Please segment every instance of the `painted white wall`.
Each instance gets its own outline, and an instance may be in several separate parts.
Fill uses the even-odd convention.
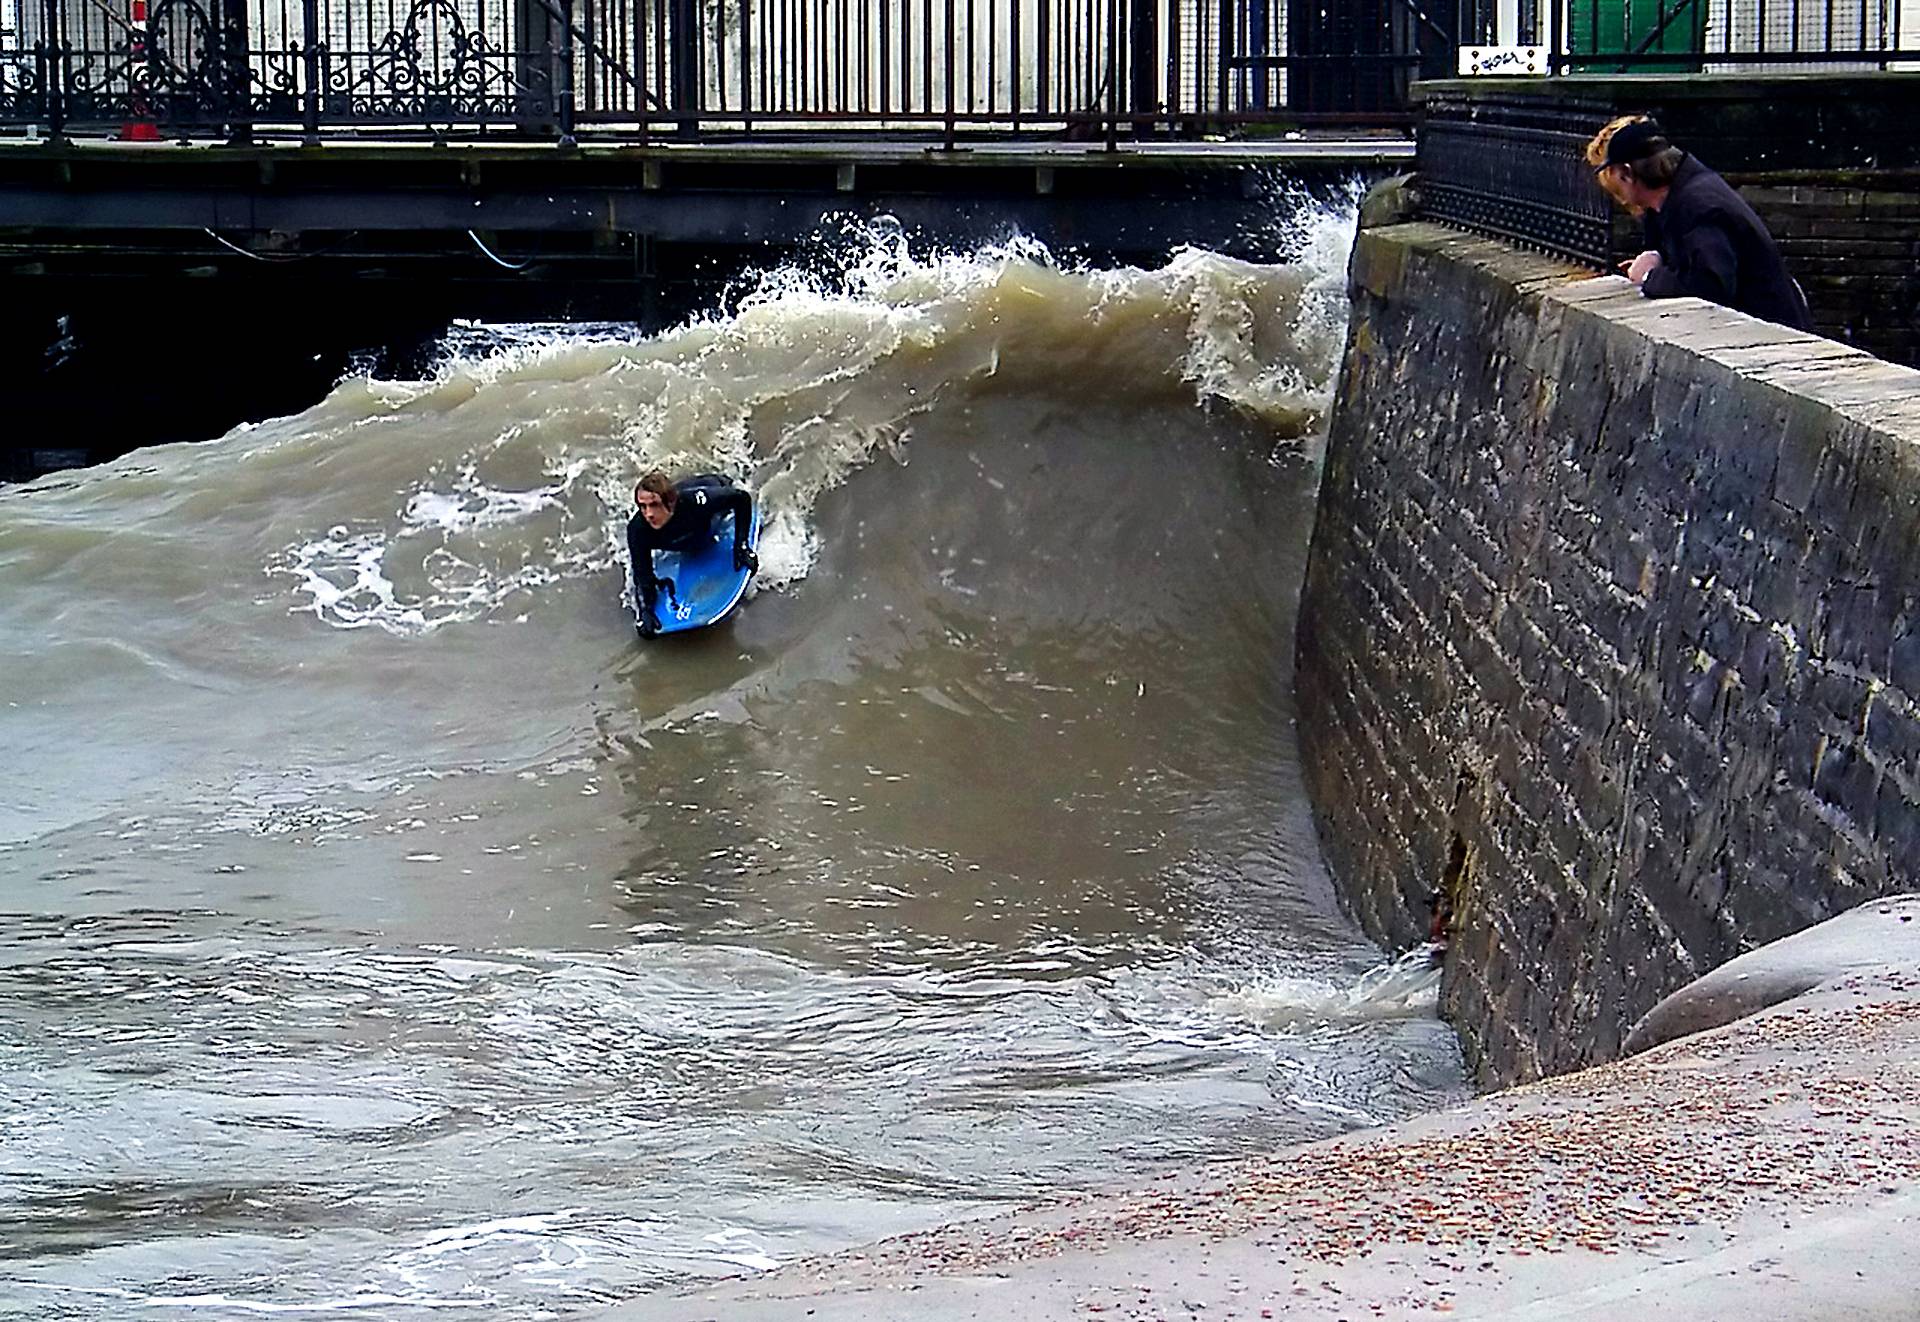
[[[1521,41],[1520,17],[1521,13],[1520,0],[1498,0],[1496,8],[1496,21],[1497,45],[1518,45]]]

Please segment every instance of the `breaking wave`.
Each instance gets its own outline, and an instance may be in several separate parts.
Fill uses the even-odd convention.
[[[1052,389],[1061,380],[1095,383],[1105,398],[1180,399],[1247,412],[1287,439],[1307,436],[1327,403],[1344,322],[1341,270],[1351,213],[1332,207],[1310,212],[1300,263],[1273,267],[1185,249],[1156,271],[1064,268],[1032,240],[972,251],[915,255],[900,228],[884,220],[863,227],[849,261],[827,276],[794,264],[761,274],[734,291],[727,309],[652,338],[503,333],[493,340],[468,328],[438,375],[418,383],[351,379],[293,429],[272,425],[228,438],[222,457],[256,468],[315,462],[330,474],[309,496],[329,522],[273,550],[267,568],[291,588],[295,606],[334,626],[416,634],[453,623],[516,616],[551,582],[600,574],[618,561],[633,479],[648,468],[729,472],[756,490],[763,503],[762,586],[778,588],[806,576],[819,552],[813,513],[820,496],[881,456],[907,462],[918,418],[977,396]],[[413,458],[410,473],[390,453],[403,443]],[[364,474],[343,489],[333,474]]]

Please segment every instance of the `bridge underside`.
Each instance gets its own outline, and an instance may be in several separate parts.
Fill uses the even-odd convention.
[[[1283,192],[1392,168],[1412,155],[1405,137],[1384,136],[1255,144],[1162,144],[1112,152],[1075,143],[946,149],[908,144],[825,142],[810,145],[586,148],[458,146],[176,147],[165,144],[0,144],[0,268],[14,278],[261,274],[260,266],[311,263],[338,275],[519,282],[572,275],[626,283],[657,277],[663,247],[775,252],[832,232],[844,217],[894,216],[905,229],[952,243],[994,241],[1017,233],[1097,258],[1148,256],[1185,242],[1249,254],[1270,241],[1271,218]]]

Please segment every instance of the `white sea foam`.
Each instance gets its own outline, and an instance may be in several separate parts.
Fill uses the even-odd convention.
[[[338,460],[310,436],[323,431],[335,449],[363,454],[371,483],[354,516],[295,539],[269,558],[269,574],[292,579],[293,607],[336,627],[419,635],[448,624],[513,615],[517,602],[552,580],[605,573],[622,565],[633,481],[648,468],[728,473],[754,490],[762,506],[761,588],[780,588],[808,575],[819,553],[813,512],[820,497],[881,456],[907,461],[916,418],[977,392],[1056,388],[1061,380],[1099,379],[1111,393],[1188,397],[1244,410],[1270,422],[1280,440],[1308,433],[1329,400],[1344,321],[1342,270],[1354,209],[1349,203],[1292,207],[1293,264],[1269,266],[1187,248],[1155,271],[1063,267],[1043,246],[1026,238],[969,250],[915,251],[897,222],[847,222],[829,245],[830,260],[795,261],[737,283],[719,311],[657,336],[617,338],[617,328],[594,326],[573,339],[554,329],[460,327],[429,381],[347,383],[314,413],[335,426],[305,429],[314,460]],[[357,503],[349,490],[316,503]],[[387,504],[397,483],[406,493],[397,510]]]
[[[1407,1018],[1432,1018],[1436,1012],[1440,973],[1431,948],[1423,946],[1379,965],[1350,983],[1302,976],[1278,976],[1215,997],[1211,1005],[1218,1012],[1269,1027],[1311,1026],[1328,1023],[1350,1023]]]

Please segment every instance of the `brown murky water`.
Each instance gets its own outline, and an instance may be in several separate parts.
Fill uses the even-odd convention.
[[[465,1308],[491,1318],[547,1317],[686,1277],[751,1268],[988,1208],[1406,1115],[1460,1095],[1459,1062],[1421,969],[1388,964],[1337,911],[1301,795],[1290,708],[1293,605],[1311,522],[1314,430],[1338,349],[1344,217],[1304,215],[1301,262],[1261,267],[1188,252],[1158,271],[1068,272],[1021,248],[913,261],[885,232],[832,290],[781,277],[727,313],[650,340],[476,329],[430,382],[346,382],[314,409],[204,445],[147,450],[107,467],[0,492],[0,1130],[0,1316],[110,1318],[320,1311],[399,1319]],[[729,625],[642,648],[621,599],[620,536],[631,478],[652,462],[738,472],[765,501],[764,585]]]

